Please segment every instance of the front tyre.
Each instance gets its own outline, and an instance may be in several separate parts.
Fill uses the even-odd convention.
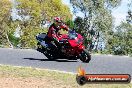
[[[80,54],[80,60],[85,63],[89,63],[90,59],[91,61],[91,57],[90,52],[89,54],[85,48]]]

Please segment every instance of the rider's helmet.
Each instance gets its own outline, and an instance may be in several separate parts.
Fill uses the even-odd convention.
[[[54,19],[54,23],[56,27],[60,28],[62,21],[60,17],[55,17]]]
[[[55,26],[59,28],[59,29],[63,27],[62,26],[63,23],[60,17],[56,17],[55,16],[54,21]]]
[[[62,23],[62,21],[60,17],[55,17],[54,19],[54,23]]]
[[[60,17],[55,17],[54,20],[55,27],[56,25],[58,27],[59,25],[59,28],[64,29],[68,31],[69,29],[67,25],[65,25],[65,24]]]

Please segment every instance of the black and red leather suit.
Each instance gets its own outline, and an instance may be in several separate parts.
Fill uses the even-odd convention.
[[[67,31],[68,31],[68,27],[63,23],[60,24],[62,25],[57,26],[53,23],[49,28],[47,35],[47,41],[49,44],[52,40],[53,41],[56,43],[60,42],[59,41],[59,30],[64,29]]]

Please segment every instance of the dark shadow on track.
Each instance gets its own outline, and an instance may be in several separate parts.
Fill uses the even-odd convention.
[[[25,59],[32,60],[45,61],[50,61],[63,62],[79,62],[76,60],[74,60],[62,59],[51,60],[47,59],[43,59],[31,58],[22,58]]]

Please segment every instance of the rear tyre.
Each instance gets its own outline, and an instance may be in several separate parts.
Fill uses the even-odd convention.
[[[36,50],[42,53],[43,53],[43,51],[42,47],[38,41],[36,48]]]
[[[54,48],[55,50],[54,46],[53,48],[46,47],[48,48],[42,46],[38,41],[37,45],[36,50],[44,54],[48,59],[49,60],[51,61],[56,60],[56,56],[58,55],[55,55],[55,51]]]
[[[56,55],[54,54],[54,50],[53,52],[50,48],[48,50],[47,48],[44,54],[50,61],[56,60]]]
[[[90,59],[91,61],[91,57],[90,53],[87,52],[87,50],[83,50],[81,54],[80,55],[80,60],[85,63],[89,63]]]
[[[49,60],[51,61],[55,60],[55,56],[53,54],[49,53],[46,54],[46,55]]]

